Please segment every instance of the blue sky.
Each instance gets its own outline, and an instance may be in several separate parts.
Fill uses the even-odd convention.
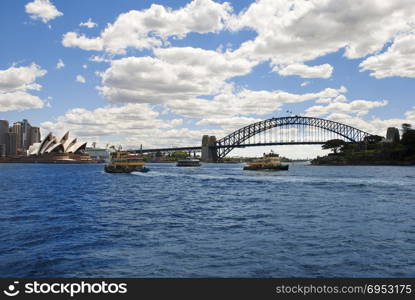
[[[413,96],[415,92],[415,25],[415,5],[403,0],[386,3],[380,0],[346,1],[299,0],[285,1],[221,1],[205,0],[183,1],[110,1],[6,0],[0,2],[0,19],[2,43],[0,50],[0,118],[15,122],[25,118],[42,128],[42,132],[68,130],[88,141],[96,141],[100,144],[115,143],[131,146],[142,144],[150,146],[198,145],[203,134],[213,134],[221,137],[244,125],[273,116],[284,116],[287,109],[296,114],[322,117],[342,122],[376,134],[384,134],[388,126],[400,126],[402,122],[415,123]],[[298,157],[319,151],[318,147],[296,151]],[[90,20],[89,27],[79,25]],[[57,69],[59,60],[64,63]]]

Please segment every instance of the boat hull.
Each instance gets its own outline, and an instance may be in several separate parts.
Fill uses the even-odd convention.
[[[262,171],[260,170],[278,171],[286,171],[289,169],[289,165],[278,165],[276,166],[244,166],[243,170]]]
[[[176,166],[181,167],[197,167],[201,166],[200,162],[198,161],[189,161],[183,160],[185,161],[178,161],[176,165]]]
[[[145,167],[138,167],[122,166],[124,167],[116,166],[112,166],[106,165],[104,169],[106,173],[126,173],[137,172],[141,172],[145,173],[149,171],[149,169]]]

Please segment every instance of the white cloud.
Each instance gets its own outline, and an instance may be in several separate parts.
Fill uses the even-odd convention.
[[[218,3],[211,0],[195,0],[176,10],[160,5],[153,4],[150,8],[138,11],[132,10],[119,15],[113,24],[109,24],[97,37],[90,37],[74,32],[68,32],[63,37],[62,44],[66,47],[77,47],[87,50],[104,51],[114,54],[125,54],[127,48],[144,49],[168,45],[168,37],[183,38],[190,32],[204,33],[221,31],[227,29],[233,30],[252,29],[258,33],[255,39],[244,42],[240,48],[235,51],[234,56],[248,58],[256,62],[269,60],[275,71],[284,76],[298,75],[304,78],[330,78],[333,69],[331,65],[309,66],[303,63],[344,48],[346,57],[352,59],[359,58],[374,54],[362,66],[364,70],[376,68],[385,69],[384,63],[390,66],[391,56],[396,57],[395,61],[400,61],[400,70],[379,71],[371,74],[379,79],[388,76],[413,76],[413,68],[409,65],[409,71],[404,68],[413,61],[411,54],[407,51],[397,54],[392,47],[389,54],[382,56],[376,55],[387,43],[397,36],[413,31],[415,27],[411,20],[415,17],[415,7],[410,0],[381,1],[377,0],[364,0],[357,2],[353,0],[338,1],[334,0],[258,0],[238,15],[232,14],[232,7],[228,2]],[[224,47],[219,47],[220,53]],[[398,37],[396,43],[400,41]]]
[[[29,66],[23,67],[17,67],[13,66],[5,70],[0,70],[0,111],[20,110],[42,108],[45,104],[43,100],[27,92],[29,90],[39,90],[43,87],[35,82],[38,77],[42,77],[46,74],[46,70],[42,70],[39,66],[33,63]]]
[[[304,87],[310,84],[310,81],[305,81],[301,83],[300,86],[303,87]]]
[[[349,102],[332,102],[325,106],[320,105],[309,107],[311,108],[306,109],[306,114],[310,116],[325,116],[329,114],[335,114],[333,113],[342,114],[355,114],[360,117],[366,115],[371,109],[384,106],[388,104],[387,100],[380,101],[356,100]]]
[[[315,66],[309,66],[302,64],[293,64],[285,66],[279,67],[281,66],[275,66],[272,70],[283,76],[297,75],[303,78],[324,78],[326,79],[331,77],[333,69],[332,65],[326,64]]]
[[[82,83],[86,83],[86,82],[85,78],[81,75],[77,75],[76,77],[76,81]]]
[[[103,50],[103,44],[102,39],[98,38],[89,38],[84,35],[78,35],[77,33],[73,32],[67,32],[63,37],[62,44],[66,47],[78,47],[84,50],[92,50],[99,51]]]
[[[346,102],[347,100],[347,98],[343,95],[339,95],[339,96],[332,98],[321,98],[315,101],[317,103],[331,103]]]
[[[335,98],[345,91],[343,87],[339,89],[334,89],[328,88],[317,93],[294,94],[279,90],[271,91],[262,90],[260,91],[254,91],[246,89],[235,91],[229,88],[224,90],[219,94],[214,96],[212,100],[194,98],[184,101],[180,100],[170,101],[167,104],[171,111],[182,116],[194,118],[211,119],[213,115],[216,118],[225,118],[237,116],[242,116],[263,115],[272,113],[280,109],[283,105],[293,103],[299,103],[307,101],[314,101],[323,98]]]
[[[63,61],[61,60],[63,59],[59,59],[59,60],[56,66],[57,69],[61,69],[61,68],[65,67],[65,65]]]
[[[218,137],[222,137],[227,134],[224,130],[201,129],[203,130],[183,128],[160,129],[154,128],[133,135],[129,135],[123,142],[127,147],[125,148],[138,149],[141,144],[143,144],[143,148],[169,147],[192,146],[201,146],[202,135],[215,135]]]
[[[36,109],[44,107],[45,102],[38,97],[30,94],[26,92],[18,91],[13,92],[8,92],[4,93],[0,92],[0,111],[5,112],[5,111],[18,110]]]
[[[42,126],[48,130],[53,131],[58,131],[67,128],[74,131],[79,135],[103,135],[129,133],[135,130],[140,130],[150,128],[157,125],[158,126],[167,127],[159,123],[154,123],[159,114],[151,109],[150,105],[144,104],[130,104],[123,106],[108,106],[90,111],[82,108],[77,108],[69,110],[65,115],[58,117],[56,123],[48,122],[42,123]]]
[[[218,92],[225,84],[225,80],[238,76],[248,74],[254,64],[244,59],[237,58],[228,53],[221,53],[200,49],[187,47],[185,48],[162,48],[154,50],[156,57],[129,57],[112,61],[110,67],[102,75],[102,86],[99,88],[103,96],[113,103],[135,103],[139,102],[156,103],[163,103],[170,100],[187,99],[202,95],[210,95]]]
[[[83,67],[83,69],[87,69],[88,67],[89,66],[85,64],[81,67]]]
[[[32,63],[30,66],[22,67],[17,67],[13,66],[8,69],[4,70],[0,70],[0,92],[22,91],[31,90],[40,90],[42,86],[34,82],[36,79],[45,75],[47,71],[42,69],[36,64]]]
[[[196,125],[201,126],[217,126],[223,129],[227,132],[231,133],[233,131],[237,129],[248,125],[257,122],[262,121],[263,119],[248,117],[241,117],[237,116],[220,118],[206,116],[208,117],[197,122]]]
[[[378,79],[395,76],[415,78],[415,32],[410,34],[404,34],[399,36],[394,40],[392,45],[388,48],[386,52],[372,56],[363,61],[360,65],[362,71],[368,70],[373,71],[370,75]]]
[[[343,86],[339,89],[326,89],[318,93],[300,94],[292,94],[282,91],[254,91],[247,89],[236,91],[232,85],[225,81],[236,76],[248,74],[251,70],[254,63],[244,59],[237,58],[230,52],[221,53],[189,47],[185,48],[163,48],[154,50],[156,57],[129,57],[112,61],[110,66],[102,75],[102,85],[99,89],[102,95],[112,103],[163,103],[173,112],[186,117],[209,119],[213,115],[218,118],[228,118],[240,115],[263,115],[280,109],[284,104],[323,99],[333,100],[346,90]],[[212,100],[197,98],[204,95],[213,96]]]
[[[149,9],[139,11],[133,10],[119,15],[116,21],[112,24],[108,25],[99,37],[89,38],[74,32],[65,33],[62,43],[65,47],[78,47],[85,50],[104,50],[112,53],[123,54],[128,47],[139,49],[151,48],[162,45],[165,40],[169,37],[183,38],[190,32],[204,33],[213,32],[217,32],[223,29],[225,25],[225,21],[229,16],[231,9],[230,5],[226,2],[221,4],[210,0],[194,0],[182,8],[175,10],[170,9],[160,5],[152,4]]]
[[[63,13],[57,10],[55,6],[48,0],[35,0],[32,2],[30,2],[26,4],[25,9],[26,13],[30,14],[31,19],[41,19],[43,23],[46,23],[55,18],[63,15]]]
[[[405,113],[405,117],[408,119],[413,120],[414,123],[415,121],[415,106],[411,109],[413,110],[410,110]]]
[[[107,62],[107,63],[111,62],[111,59],[107,58],[104,56],[91,56],[88,60],[92,62],[96,62],[98,63],[103,62]]]
[[[406,123],[415,124],[415,107],[405,113],[405,118],[399,119],[401,118],[381,119],[377,117],[372,117],[371,119],[367,120],[355,115],[351,115],[346,113],[332,113],[325,118],[335,121],[339,122],[358,128],[371,134],[376,134],[382,136],[386,136],[386,131],[388,127],[394,127],[401,128],[402,123]]]
[[[295,0],[291,1],[277,0],[258,0],[238,16],[234,16],[229,27],[236,31],[245,28],[253,28],[258,34],[256,38],[242,44],[241,48],[237,50],[238,54],[255,59],[266,60],[271,59],[274,65],[285,64],[302,63],[341,49],[345,49],[344,55],[348,58],[360,58],[381,50],[386,43],[399,33],[410,31],[414,28],[415,7],[412,1],[404,0],[389,1],[369,0],[356,1],[352,0],[339,1],[335,0]]]
[[[121,106],[108,106],[92,110],[80,108],[71,109],[62,116],[58,117],[55,122],[45,122],[41,124],[43,132],[53,132],[57,134],[67,130],[71,131],[73,135],[81,137],[83,140],[98,141],[105,144],[107,142],[111,144],[122,144],[126,147],[130,147],[138,149],[140,144],[144,144],[147,147],[171,145],[196,145],[200,144],[203,133],[207,133],[206,131],[190,130],[186,128],[176,128],[184,122],[180,119],[162,120],[159,113],[153,110],[149,104],[128,104]],[[125,139],[120,140],[120,135],[126,135]]]
[[[211,123],[214,116],[221,119],[230,118],[235,122],[237,115],[246,119],[248,114],[262,115],[274,112],[280,109],[284,104],[326,99],[335,103],[347,90],[344,86],[339,89],[326,89],[318,93],[298,94],[291,94],[280,90],[272,91],[253,91],[248,89],[236,90],[232,84],[225,82],[231,78],[249,73],[255,63],[235,57],[233,53],[227,52],[223,53],[187,47],[188,48],[163,48],[154,50],[156,57],[129,57],[112,61],[110,66],[102,75],[102,85],[99,89],[104,97],[113,103],[162,103],[172,112],[185,117],[202,119],[198,125]],[[212,100],[197,98],[204,95],[212,95]]]
[[[89,28],[93,28],[97,26],[98,26],[98,24],[94,22],[93,22],[91,18],[89,18],[87,22],[82,22],[78,25],[81,26]]]

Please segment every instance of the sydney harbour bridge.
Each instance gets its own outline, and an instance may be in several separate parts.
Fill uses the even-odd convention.
[[[354,143],[361,142],[371,135],[371,134],[348,125],[333,121],[319,118],[300,116],[288,116],[286,117],[272,118],[245,126],[218,140],[213,136],[203,136],[201,146],[160,148],[135,150],[135,152],[142,153],[172,152],[177,151],[198,152],[202,152],[202,161],[209,162],[216,162],[221,160],[235,148],[240,148],[260,146],[283,145],[306,145],[323,144],[327,141],[333,139],[341,139],[347,142]]]

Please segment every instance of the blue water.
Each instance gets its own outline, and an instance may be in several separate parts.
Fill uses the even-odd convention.
[[[200,168],[178,168],[171,164],[149,164],[151,171],[145,174],[105,174],[101,165],[0,164],[0,277],[86,277],[90,276],[125,277],[197,277],[204,276],[237,277],[334,276],[360,277],[373,276],[412,277],[415,273],[415,167],[366,166],[330,167],[293,164],[288,172],[263,173],[242,170],[241,164],[216,164],[204,165]]]

